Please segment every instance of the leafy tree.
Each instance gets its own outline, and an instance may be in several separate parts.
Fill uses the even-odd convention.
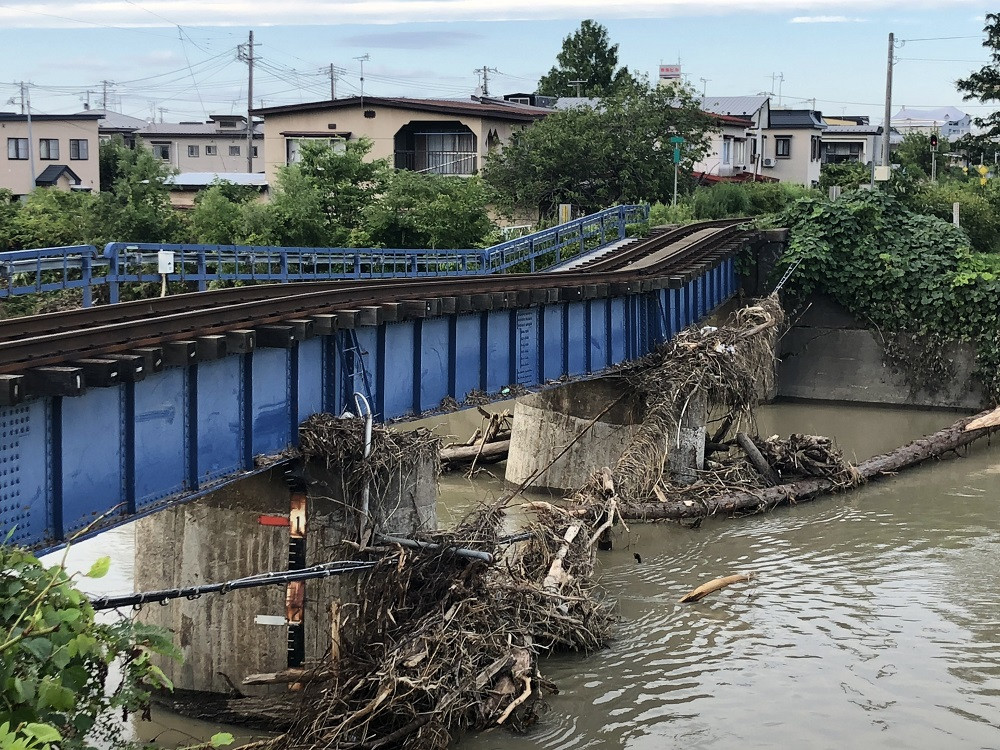
[[[487,210],[488,195],[480,178],[447,177],[401,170],[393,175],[383,196],[364,210],[366,231],[373,242],[385,247],[452,249],[478,247],[494,227]]]
[[[578,30],[564,39],[561,50],[557,56],[557,65],[539,80],[537,88],[538,93],[550,96],[567,97],[577,95],[577,86],[569,81],[583,81],[579,89],[581,96],[602,96],[635,88],[639,85],[626,67],[618,68],[618,44],[610,44],[607,29],[602,25],[590,19],[583,21]]]
[[[15,200],[11,191],[6,189],[0,189],[0,251],[5,250],[15,249],[13,237],[13,225],[21,205],[19,201]]]
[[[107,747],[121,746],[113,723],[101,724],[113,710],[136,711],[148,705],[150,688],[171,687],[168,679],[149,657],[155,653],[180,657],[165,631],[125,620],[112,624],[97,623],[93,608],[60,564],[46,569],[38,559],[24,550],[5,544],[0,545],[0,681],[0,741],[3,747],[39,749],[58,743],[60,748],[88,748],[87,735],[102,734]],[[95,578],[105,575],[111,562],[106,557],[96,561],[87,576]],[[109,668],[117,660],[120,673],[111,684]]]
[[[539,218],[552,215],[557,204],[570,203],[590,211],[625,202],[668,200],[673,190],[673,147],[668,138],[676,135],[685,138],[680,169],[687,174],[707,150],[712,123],[709,116],[702,112],[689,88],[669,87],[627,93],[603,99],[598,106],[556,111],[524,130],[515,133],[507,147],[487,158],[483,174],[501,210],[529,209],[537,211]]]
[[[97,214],[106,241],[116,240],[138,242],[169,242],[181,239],[183,224],[170,202],[168,188],[165,182],[171,171],[142,144],[130,149],[121,139],[113,139],[110,143],[101,143],[101,177],[102,191],[98,197]]]
[[[915,170],[925,176],[930,176],[932,158],[935,154],[930,147],[930,135],[918,132],[908,132],[894,151],[895,160],[908,170]],[[949,153],[951,146],[947,138],[940,137],[936,155],[938,162],[938,172],[942,171],[943,165],[942,154]]]
[[[247,224],[252,212],[246,210],[245,206],[255,201],[258,195],[257,190],[225,181],[218,181],[195,197],[195,205],[190,217],[191,232],[195,242],[206,244],[247,244],[252,231]]]
[[[31,248],[54,247],[93,243],[98,232],[95,211],[97,200],[91,193],[64,191],[53,188],[38,188],[33,191],[17,212],[13,214],[8,226],[11,246],[17,248]]]
[[[852,189],[864,184],[869,184],[871,176],[870,167],[859,162],[844,162],[836,164],[832,163],[822,164],[818,188],[825,193],[831,186],[839,186],[844,189]]]
[[[956,82],[957,89],[962,92],[964,101],[975,100],[983,102],[1000,102],[1000,14],[988,12],[984,28],[985,38],[983,45],[989,52],[991,62],[967,77]],[[984,118],[975,118],[975,124],[988,128],[986,135],[991,136],[1000,135],[1000,112],[995,112]]]

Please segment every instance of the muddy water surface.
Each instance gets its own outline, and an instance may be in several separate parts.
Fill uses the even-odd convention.
[[[1000,447],[982,445],[963,458],[932,464],[852,493],[778,510],[764,517],[708,521],[695,531],[672,525],[636,526],[600,559],[604,588],[620,602],[622,622],[613,646],[595,655],[548,658],[542,669],[562,688],[536,730],[520,738],[500,731],[461,739],[462,750],[541,748],[658,748],[883,747],[923,749],[1000,747]],[[847,453],[861,459],[953,422],[951,413],[780,404],[761,413],[761,431],[766,434],[796,431],[835,435]],[[132,534],[128,526],[73,549],[70,562],[84,568],[99,554],[113,554],[113,573],[91,588],[105,592],[131,591]],[[486,477],[472,481],[451,475],[442,480],[441,521],[448,524],[469,509],[472,498],[500,494],[502,482]],[[211,733],[211,727],[161,715],[140,730],[141,736],[174,743]],[[693,605],[677,605],[679,596],[707,579],[743,570],[756,573],[755,583],[735,586]],[[450,430],[465,438],[479,420],[466,418]]]

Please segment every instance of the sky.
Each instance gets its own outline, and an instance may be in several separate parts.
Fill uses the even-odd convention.
[[[209,114],[246,112],[247,65],[238,59],[237,48],[255,30],[255,107],[330,99],[330,66],[334,65],[338,97],[358,95],[363,65],[365,95],[464,99],[481,91],[476,69],[488,68],[489,95],[533,91],[538,79],[553,66],[563,40],[587,17],[603,24],[618,47],[619,63],[654,80],[660,63],[681,64],[688,84],[711,97],[772,93],[772,106],[814,107],[829,116],[860,114],[882,121],[889,33],[895,33],[893,109],[955,106],[976,116],[992,112],[993,106],[963,101],[953,82],[990,61],[982,42],[986,5],[962,0],[870,0],[861,3],[830,0],[511,0],[284,0],[277,2],[166,0],[0,0],[0,111],[20,111],[20,81],[28,82],[33,113],[68,113],[102,105],[106,90],[108,107],[132,116],[178,122],[204,120]]]

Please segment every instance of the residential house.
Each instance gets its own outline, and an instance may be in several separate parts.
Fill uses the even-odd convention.
[[[0,113],[0,138],[6,145],[6,150],[0,160],[0,187],[10,190],[15,196],[24,197],[36,187],[54,187],[60,189],[99,191],[98,115],[92,113],[72,114],[32,114],[30,120],[26,114]]]
[[[104,109],[89,109],[80,114],[92,113],[99,115],[98,128],[99,137],[101,142],[107,142],[116,136],[120,136],[128,147],[134,148],[136,139],[135,132],[148,124],[147,120]]]
[[[136,138],[146,145],[159,159],[180,172],[248,172],[247,137],[246,117],[238,115],[211,115],[209,122],[150,123],[135,131]],[[263,126],[254,122],[253,139],[254,172],[263,171],[264,163],[261,148],[264,142]]]
[[[827,128],[820,111],[804,109],[794,109],[780,110],[776,109],[770,111],[770,126],[765,130],[761,161],[763,172],[783,182],[790,182],[812,187],[819,183],[822,153],[822,134]]]
[[[220,182],[227,182],[236,185],[254,189],[258,194],[260,201],[266,200],[268,187],[265,176],[260,173],[246,173],[188,172],[170,175],[165,180],[169,193],[170,202],[175,208],[190,209],[194,207],[198,193]]]
[[[753,123],[751,117],[722,115],[712,115],[713,121],[718,130],[712,134],[709,149],[705,157],[693,166],[693,177],[707,182],[754,180],[754,166],[752,160],[753,146],[755,142]]]
[[[513,132],[548,114],[551,110],[484,97],[467,100],[454,100],[366,97],[348,98],[257,109],[254,114],[264,117],[265,173],[269,183],[274,184],[279,167],[297,162],[303,141],[318,141],[335,145],[366,137],[373,143],[369,159],[387,158],[396,168],[446,175],[470,175],[476,173],[486,155],[509,140]]]
[[[951,141],[955,140],[971,133],[971,116],[953,107],[945,107],[928,110],[916,110],[903,107],[896,115],[892,116],[891,123],[892,127],[904,136],[908,133],[914,132],[928,135],[935,133]]]
[[[770,101],[768,95],[748,96],[702,97],[701,109],[706,112],[724,118],[736,118],[736,120],[720,120],[718,124],[723,132],[717,137],[718,143],[713,141],[713,153],[718,153],[719,168],[725,171],[726,165],[722,163],[725,156],[727,135],[732,139],[730,173],[735,174],[740,171],[733,168],[737,163],[742,163],[746,172],[759,176],[764,174],[761,162],[764,132],[770,125]],[[746,121],[750,122],[744,131],[743,160],[739,159],[738,146],[736,142],[739,138],[739,130]],[[704,163],[706,174],[712,175],[712,157],[707,157]]]
[[[867,116],[848,117],[844,116],[839,118],[824,117],[827,128],[821,133],[821,164],[835,164],[849,162],[869,164],[874,160],[879,164],[882,145],[882,126],[871,126]]]
[[[552,108],[555,106],[558,97],[547,96],[534,93],[528,93],[521,92],[517,93],[505,94],[503,100],[517,104],[528,105],[533,107]]]

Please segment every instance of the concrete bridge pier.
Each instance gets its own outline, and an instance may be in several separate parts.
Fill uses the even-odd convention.
[[[271,571],[285,571],[353,557],[353,551],[343,544],[345,539],[356,540],[358,497],[345,496],[342,478],[315,463],[305,467],[306,482],[287,481],[282,467],[234,482],[189,503],[161,511],[136,522],[135,591],[151,591],[227,581]],[[143,606],[138,619],[172,630],[184,662],[164,661],[159,664],[177,689],[230,694],[237,690],[251,696],[285,691],[286,685],[242,686],[246,675],[271,673],[321,660],[331,649],[357,592],[358,578],[356,573],[294,584],[280,584]],[[390,475],[385,491],[371,493],[370,513],[385,533],[404,535],[436,527],[436,467],[430,460],[409,458]]]
[[[532,489],[549,491],[558,494],[574,490],[585,484],[592,474],[605,466],[613,466],[636,431],[642,419],[642,404],[619,377],[610,376],[565,385],[520,398],[516,401],[512,426],[511,445],[506,467],[506,482],[519,485],[537,472],[541,472],[532,484]],[[556,458],[568,446],[565,454]]]
[[[519,485],[538,471],[539,475],[531,484],[532,489],[564,494],[580,488],[602,467],[615,465],[638,430],[644,417],[645,407],[642,397],[629,391],[619,376],[607,377],[569,384],[518,399],[515,405],[510,449],[506,471],[506,481],[513,485]],[[673,434],[665,436],[663,450],[666,457],[666,465],[676,481],[693,482],[704,463],[708,407],[704,394],[698,393],[676,406],[679,429]]]

